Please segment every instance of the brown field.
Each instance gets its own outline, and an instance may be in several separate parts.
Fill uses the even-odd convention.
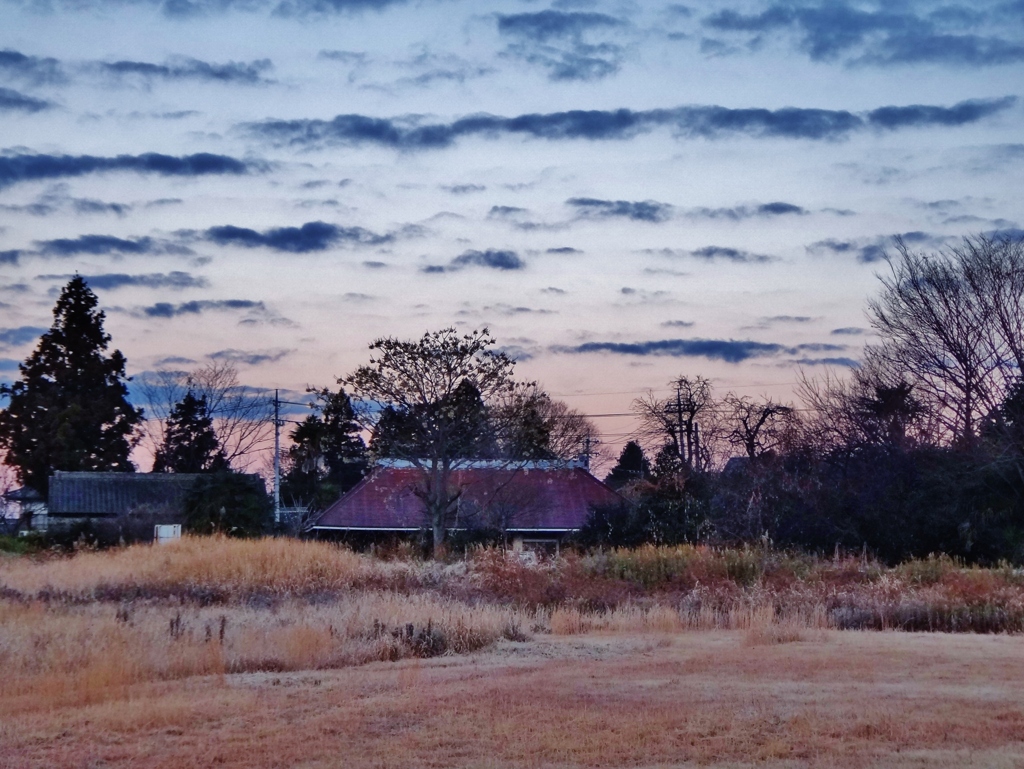
[[[835,629],[857,616],[863,627],[893,627],[903,622],[1013,631],[1022,605],[1020,575],[1012,570],[965,569],[946,561],[926,561],[891,569],[856,561],[809,561],[778,554],[654,548],[529,566],[489,552],[445,565],[359,556],[323,543],[190,540],[169,547],[138,547],[59,558],[0,557],[0,767],[364,767],[560,767],[619,766],[1024,767],[1024,636],[1012,633],[922,633]]]

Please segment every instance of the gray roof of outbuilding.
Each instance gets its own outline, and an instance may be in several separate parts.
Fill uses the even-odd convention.
[[[143,505],[179,508],[193,482],[200,476],[196,474],[151,473],[79,472],[58,472],[50,477],[49,488],[48,511],[50,515],[73,515],[77,516],[122,515]]]
[[[17,502],[40,502],[44,501],[42,495],[34,489],[27,487],[20,487],[7,492],[2,495],[5,500]]]

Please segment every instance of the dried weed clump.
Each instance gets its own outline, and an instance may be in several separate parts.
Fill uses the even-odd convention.
[[[338,668],[379,660],[384,661],[476,651],[504,638],[523,640],[520,628],[533,619],[512,608],[470,606],[429,595],[406,596],[361,590],[327,604],[290,601],[271,607],[183,605],[149,601],[125,603],[24,603],[0,601],[0,667],[6,672],[0,679],[0,713],[65,705],[80,705],[127,696],[132,685],[149,681],[174,680],[197,675]]]
[[[1024,572],[1005,565],[995,569],[969,568],[943,557],[914,561],[892,568],[861,558],[822,559],[763,548],[724,549],[702,546],[648,547],[618,549],[545,561],[533,566],[496,551],[479,551],[469,560],[466,584],[452,585],[453,594],[532,608],[548,608],[566,628],[573,627],[575,610],[587,628],[622,627],[625,615],[635,617],[638,631],[647,627],[652,604],[678,611],[680,628],[743,628],[743,612],[769,610],[777,618],[788,617],[798,624],[816,626],[815,617],[826,617],[829,625],[841,629],[893,629],[911,631],[971,632],[1024,632]]]
[[[429,566],[418,567],[410,561],[382,562],[328,543],[280,538],[253,540],[187,536],[176,542],[159,546],[139,545],[104,551],[80,553],[72,557],[46,560],[17,559],[0,566],[0,585],[27,598],[105,600],[179,597],[206,602],[234,600],[251,595],[283,596],[304,595],[355,588],[399,588],[414,585]]]
[[[756,548],[735,550],[688,546],[616,550],[527,562],[513,554],[485,548],[449,565],[418,561],[409,553],[393,553],[385,560],[324,543],[279,539],[249,541],[210,537],[157,546],[141,545],[62,558],[4,557],[0,568],[0,713],[126,697],[138,683],[233,673],[325,669],[381,661],[472,652],[504,639],[520,641],[535,633],[566,635],[593,633],[641,634],[724,629],[742,631],[743,644],[753,647],[817,639],[824,629],[881,629],[1000,633],[1024,632],[1024,573],[1008,566],[992,569],[972,568],[938,557],[890,568],[858,558],[826,560]]]

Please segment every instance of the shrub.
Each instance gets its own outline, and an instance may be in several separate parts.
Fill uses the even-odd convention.
[[[255,537],[266,533],[272,525],[272,503],[264,488],[261,480],[256,476],[231,473],[214,473],[198,477],[186,496],[184,504],[185,526],[187,531],[199,534],[221,533],[232,537]]]
[[[41,534],[33,532],[26,536],[0,536],[0,553],[7,553],[17,555],[24,555],[37,552],[45,546],[44,538]]]

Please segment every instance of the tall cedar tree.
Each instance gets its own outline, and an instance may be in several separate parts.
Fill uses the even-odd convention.
[[[282,480],[282,494],[289,500],[303,503],[313,510],[320,510],[354,485],[364,476],[367,466],[367,453],[349,396],[342,388],[335,392],[325,389],[314,391],[318,402],[319,413],[307,416],[291,433],[293,444],[287,451],[291,467]]]
[[[81,276],[75,276],[63,289],[53,311],[54,321],[49,331],[43,334],[35,351],[19,367],[21,378],[9,386],[0,386],[0,394],[9,398],[8,408],[0,412],[0,447],[6,450],[5,462],[16,468],[20,483],[47,496],[49,475],[56,470],[133,472],[135,468],[129,459],[135,429],[142,419],[142,411],[129,404],[124,355],[117,350],[105,355],[111,337],[103,331],[104,312],[97,310],[98,299]]]
[[[168,418],[164,443],[157,451],[152,472],[189,473],[221,472],[229,469],[228,462],[215,432],[205,396],[196,397],[190,390],[173,408]]]

